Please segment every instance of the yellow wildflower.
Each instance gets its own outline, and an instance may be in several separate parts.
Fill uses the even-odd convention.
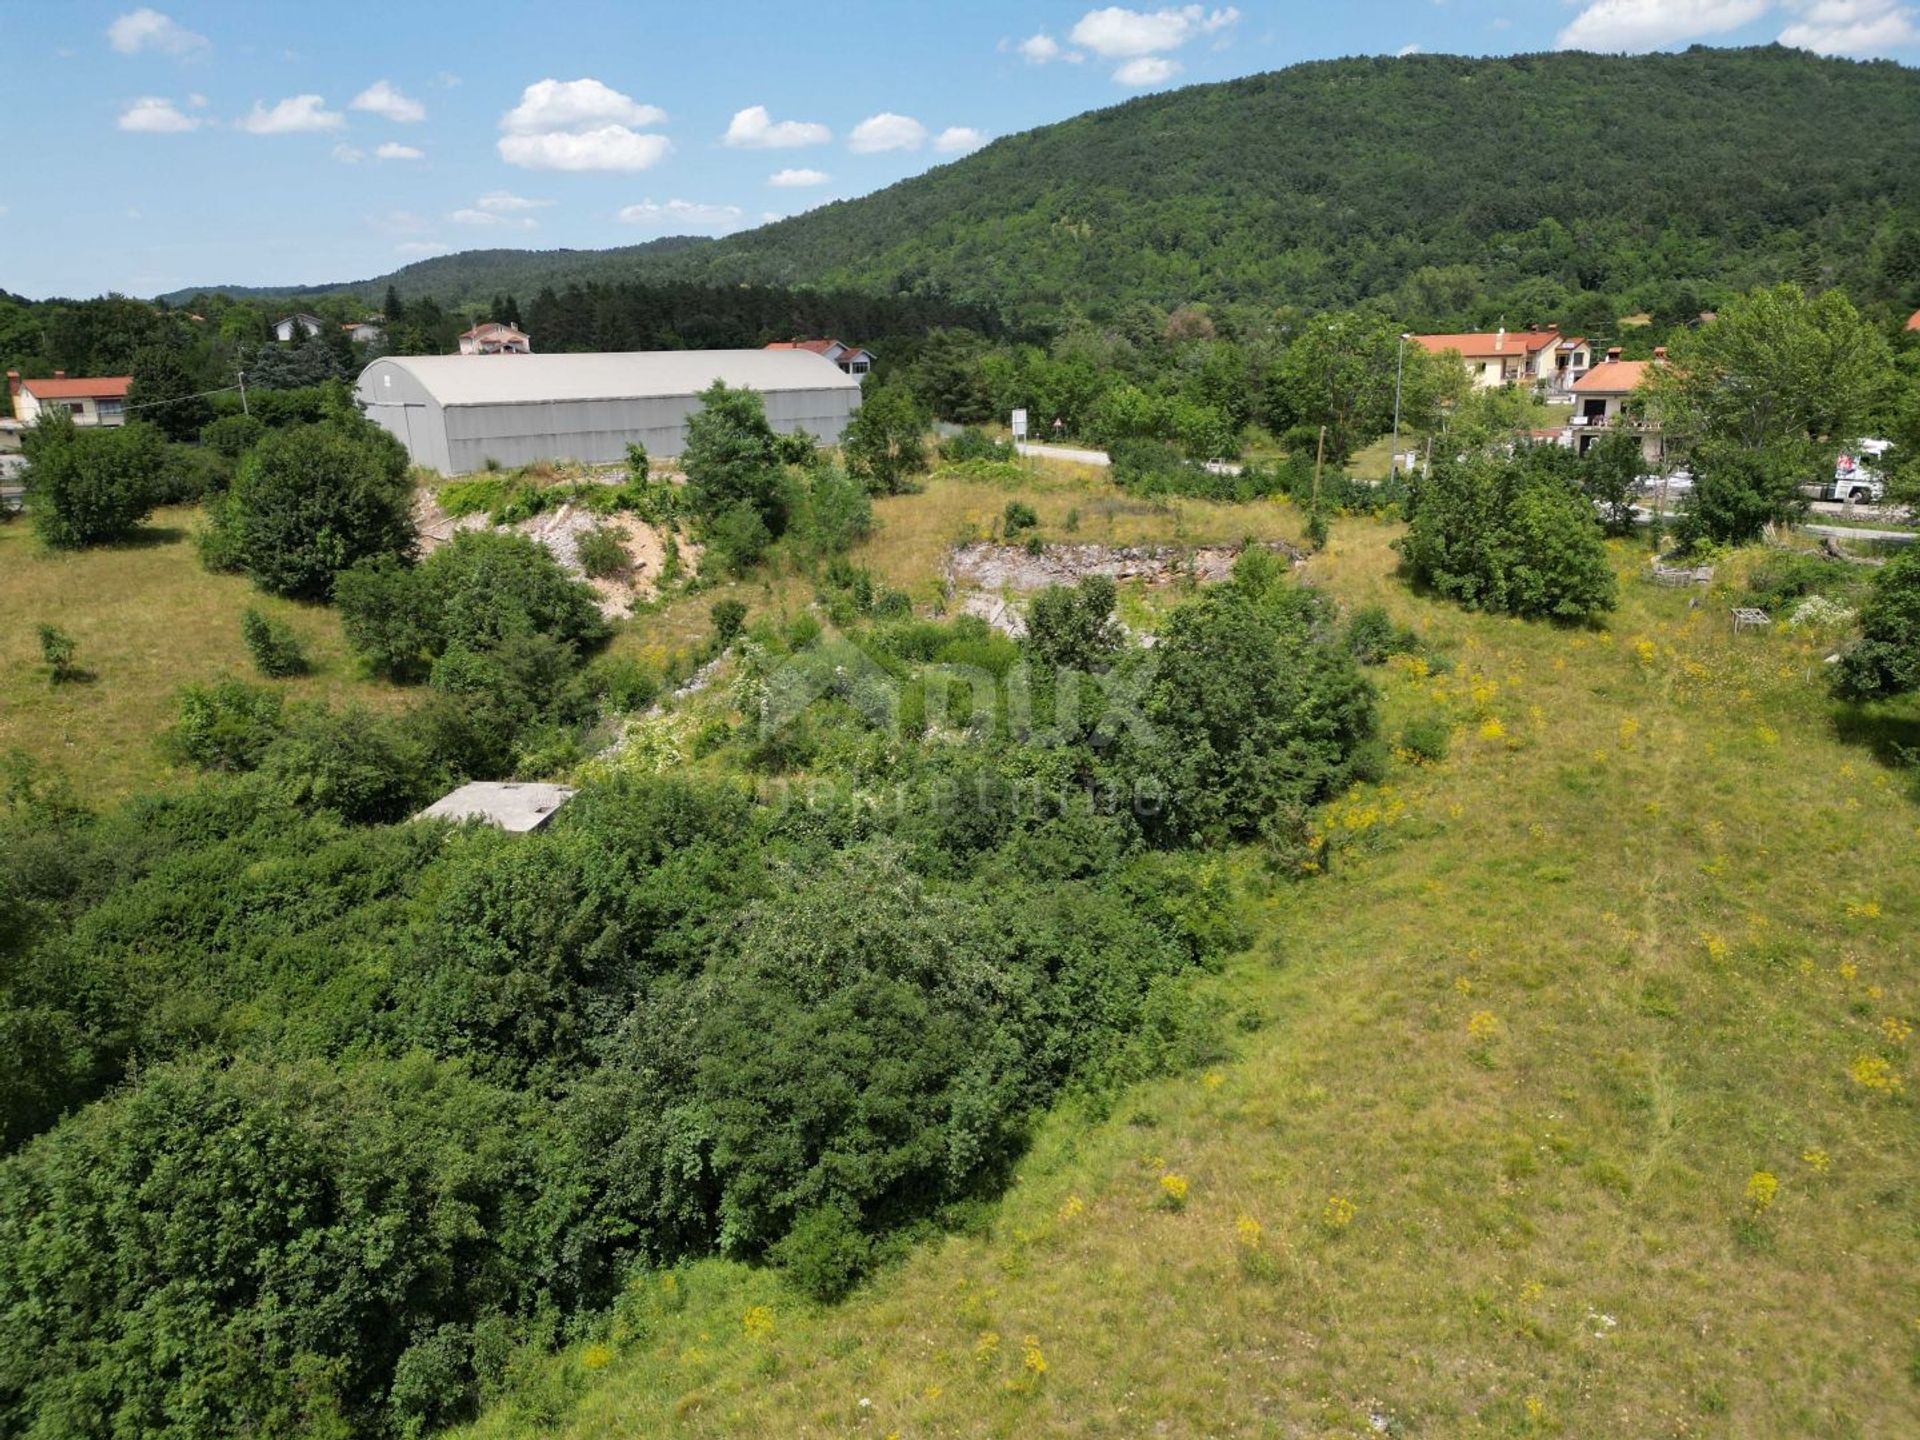
[[[1750,1213],[1756,1218],[1766,1214],[1774,1202],[1778,1188],[1778,1178],[1769,1171],[1757,1170],[1750,1175],[1745,1187],[1745,1200]]]
[[[997,1355],[1000,1347],[1000,1337],[997,1332],[985,1331],[978,1336],[974,1345],[974,1356],[977,1362],[984,1363],[992,1361]]]
[[[1468,1021],[1467,1028],[1470,1036],[1476,1040],[1487,1041],[1496,1037],[1501,1030],[1500,1022],[1492,1012],[1485,1010],[1473,1012]]]
[[[1170,1172],[1162,1175],[1159,1180],[1163,1203],[1170,1209],[1179,1210],[1184,1206],[1189,1190],[1189,1182],[1184,1176]]]
[[[1217,1090],[1224,1084],[1224,1076],[1219,1070],[1207,1071],[1200,1080],[1204,1087],[1210,1090]]]
[[[1701,941],[1710,958],[1716,961],[1725,959],[1729,952],[1728,942],[1721,936],[1712,932],[1704,932],[1701,937]]]
[[[1250,1215],[1242,1214],[1235,1221],[1236,1239],[1241,1246],[1250,1251],[1257,1250],[1262,1246],[1263,1228],[1260,1222]]]
[[[1895,1044],[1904,1044],[1912,1034],[1912,1027],[1899,1017],[1889,1015],[1883,1018],[1879,1026],[1889,1042]]]
[[[1454,987],[1462,996],[1470,994],[1473,988],[1471,980],[1464,976],[1455,978]]]
[[[770,1336],[774,1329],[774,1315],[770,1307],[763,1305],[757,1305],[748,1309],[742,1316],[742,1325],[744,1333],[751,1338],[758,1339]]]
[[[585,1348],[581,1355],[582,1366],[590,1371],[598,1371],[610,1363],[615,1355],[611,1347],[603,1343],[595,1343]]]
[[[1341,1231],[1351,1225],[1357,1212],[1353,1203],[1344,1197],[1336,1194],[1330,1195],[1323,1210],[1323,1222],[1330,1230]]]
[[[1036,1336],[1029,1335],[1025,1338],[1023,1346],[1023,1368],[1035,1376],[1044,1375],[1048,1368]]]
[[[1499,718],[1488,718],[1479,728],[1479,738],[1488,741],[1497,741],[1505,738],[1506,732]]]
[[[1860,1055],[1849,1066],[1849,1073],[1855,1083],[1866,1089],[1888,1095],[1900,1093],[1903,1088],[1903,1079],[1887,1060],[1877,1055]]]
[[[1078,1195],[1069,1195],[1059,1208],[1058,1215],[1061,1220],[1071,1220],[1079,1216],[1085,1209],[1084,1203]]]
[[[1822,1149],[1813,1148],[1802,1152],[1800,1159],[1816,1173],[1823,1174],[1829,1170],[1831,1161],[1827,1152]]]

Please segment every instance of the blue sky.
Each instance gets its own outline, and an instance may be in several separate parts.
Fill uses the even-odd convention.
[[[426,255],[482,246],[607,247],[673,233],[724,233],[877,188],[950,160],[986,140],[1151,91],[1347,54],[1423,51],[1494,55],[1566,47],[1614,51],[1783,41],[1830,53],[1920,62],[1920,15],[1904,0],[1359,0],[1352,3],[1100,6],[980,0],[959,4],[872,0],[551,3],[161,0],[155,5],[0,1],[10,158],[0,173],[0,287],[28,295],[158,292],[200,283],[304,283],[365,278]]]

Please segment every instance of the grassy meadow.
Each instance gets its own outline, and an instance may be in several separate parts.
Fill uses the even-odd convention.
[[[1920,1433],[1920,1134],[1915,1118],[1920,805],[1887,758],[1917,727],[1905,712],[1843,736],[1821,686],[1832,636],[1730,635],[1726,594],[1657,589],[1636,578],[1645,552],[1616,546],[1623,604],[1604,633],[1468,615],[1411,594],[1393,575],[1392,526],[1349,519],[1305,575],[1346,603],[1382,602],[1455,663],[1445,675],[1401,659],[1380,673],[1389,731],[1436,710],[1453,725],[1452,753],[1329,806],[1326,874],[1280,877],[1250,852],[1237,858],[1255,943],[1207,984],[1221,1003],[1227,1052],[1205,1069],[1045,1118],[1012,1188],[978,1232],[933,1238],[837,1308],[810,1307],[767,1272],[716,1260],[637,1279],[598,1337],[520,1375],[471,1433],[492,1440],[539,1436],[1899,1436]],[[922,497],[888,502],[864,563],[906,581],[994,499],[938,480]],[[1085,537],[1106,540],[1089,480],[1034,491],[1049,536],[1076,505]],[[1283,506],[1204,516],[1182,505],[1183,527],[1298,531]]]
[[[170,767],[154,747],[154,737],[172,720],[179,687],[228,675],[257,678],[241,636],[241,616],[250,605],[284,621],[298,633],[313,668],[308,676],[276,682],[288,697],[393,706],[401,700],[392,687],[364,681],[346,646],[336,612],[260,594],[241,576],[209,574],[200,564],[191,534],[199,513],[190,507],[157,510],[133,542],[69,553],[47,551],[20,517],[0,527],[0,754],[17,749],[66,771],[83,801],[104,805],[141,789],[191,777]],[[39,623],[53,624],[74,637],[84,679],[51,687],[36,635]]]

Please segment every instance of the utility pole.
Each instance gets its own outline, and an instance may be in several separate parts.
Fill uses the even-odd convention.
[[[244,370],[238,370],[238,376],[239,388],[243,406],[243,414],[250,414],[247,400]]]
[[[1319,429],[1312,493],[1313,508],[1317,512],[1319,506],[1321,473],[1324,454],[1324,449],[1327,427],[1323,424]]]

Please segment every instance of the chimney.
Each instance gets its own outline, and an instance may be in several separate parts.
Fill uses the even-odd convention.
[[[1663,363],[1666,361],[1668,352],[1666,346],[1657,346],[1653,352],[1653,358],[1655,362]]]
[[[52,378],[56,380],[63,380],[68,378],[64,369],[55,369]]]
[[[1615,346],[1608,349],[1606,358],[1610,362],[1616,362],[1620,360],[1622,355],[1622,347]]]
[[[1502,326],[1496,336],[1495,353],[1503,352],[1506,333],[1504,326]]]
[[[21,387],[21,377],[19,371],[9,369],[6,373],[9,397],[13,397],[19,394]]]

